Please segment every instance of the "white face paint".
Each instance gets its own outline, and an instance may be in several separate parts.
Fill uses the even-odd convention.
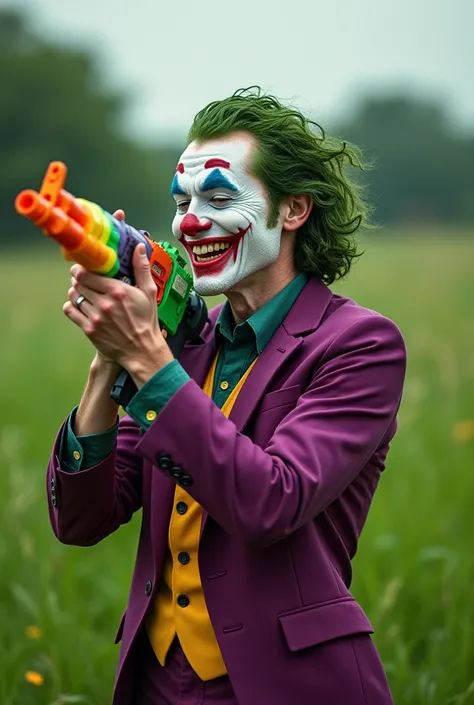
[[[195,291],[201,295],[214,295],[226,292],[248,276],[275,262],[279,255],[281,239],[281,222],[273,229],[267,228],[268,204],[263,185],[246,171],[254,145],[252,138],[243,135],[207,141],[201,144],[191,143],[182,155],[170,190],[177,204],[177,212],[172,224],[173,234],[185,247],[190,257],[194,276]]]

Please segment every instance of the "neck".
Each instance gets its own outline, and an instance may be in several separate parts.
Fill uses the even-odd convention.
[[[292,262],[285,263],[277,261],[272,265],[253,274],[237,284],[225,294],[229,301],[236,325],[246,320],[275,296],[291,282],[298,273]]]

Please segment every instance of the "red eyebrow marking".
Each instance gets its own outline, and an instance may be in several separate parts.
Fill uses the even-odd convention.
[[[213,158],[208,160],[205,162],[204,168],[209,168],[220,167],[229,169],[230,167],[230,163],[224,160],[217,158]]]
[[[185,169],[184,170],[184,165],[182,163],[178,163],[176,170],[176,171],[180,173],[184,173]]]

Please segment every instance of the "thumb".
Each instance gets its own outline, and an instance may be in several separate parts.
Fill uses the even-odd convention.
[[[146,252],[144,243],[140,243],[135,248],[132,261],[136,286],[148,294],[156,288],[151,275],[150,264]]]

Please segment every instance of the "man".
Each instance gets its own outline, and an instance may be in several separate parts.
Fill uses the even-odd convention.
[[[64,311],[95,345],[96,353],[82,399],[59,430],[47,473],[51,521],[56,536],[66,544],[94,545],[143,509],[140,539],[129,601],[115,640],[122,642],[114,696],[114,705],[210,705],[387,705],[392,702],[384,672],[372,641],[370,622],[349,592],[352,559],[395,430],[405,373],[405,347],[398,327],[384,317],[330,291],[327,285],[347,272],[357,252],[352,236],[364,219],[366,208],[360,193],[347,174],[346,165],[357,165],[357,151],[315,132],[307,119],[272,98],[250,89],[209,105],[197,115],[170,189],[177,206],[172,230],[189,254],[197,292],[203,295],[226,294],[226,303],[214,309],[199,341],[186,347],[178,363],[171,354],[157,323],[154,285],[140,245],[134,253],[135,287],[72,267],[73,283]],[[129,371],[139,389],[120,421],[109,391],[121,366]]]

